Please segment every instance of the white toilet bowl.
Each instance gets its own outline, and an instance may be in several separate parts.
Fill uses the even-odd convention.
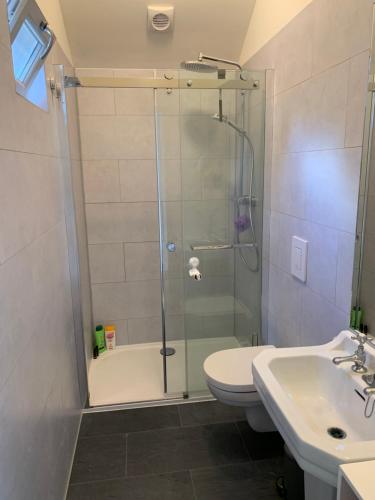
[[[274,348],[274,346],[260,346],[258,347],[250,347],[230,349],[216,352],[206,358],[203,365],[206,378],[207,384],[212,394],[221,402],[229,405],[243,407],[245,411],[247,419],[250,425],[255,431],[262,432],[268,432],[277,430],[263,405],[254,385],[252,373],[252,361],[259,353],[265,349]]]

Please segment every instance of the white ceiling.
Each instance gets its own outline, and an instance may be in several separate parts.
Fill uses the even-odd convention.
[[[182,60],[195,59],[200,51],[225,58],[238,60],[256,0],[171,0],[158,3],[150,0],[60,0],[72,53],[74,65],[78,67],[178,68]],[[150,33],[147,28],[147,8],[149,4],[175,5],[174,30],[169,33]]]

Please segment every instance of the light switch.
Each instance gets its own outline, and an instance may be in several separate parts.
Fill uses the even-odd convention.
[[[306,282],[307,274],[307,255],[308,243],[307,241],[296,236],[293,236],[292,241],[291,266],[291,274],[303,282]]]

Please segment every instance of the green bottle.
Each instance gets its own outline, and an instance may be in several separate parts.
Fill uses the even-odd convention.
[[[357,306],[356,311],[356,328],[358,331],[362,322],[363,324],[363,311],[360,306]]]
[[[350,327],[354,329],[356,328],[356,307],[353,307],[351,311],[350,320]]]
[[[95,334],[96,344],[98,348],[99,352],[99,353],[103,353],[106,349],[105,342],[105,334],[104,330],[103,325],[99,325],[97,326],[96,327]]]

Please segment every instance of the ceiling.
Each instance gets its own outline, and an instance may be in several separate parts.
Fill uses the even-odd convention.
[[[238,60],[256,0],[168,0],[156,4],[173,5],[175,9],[173,31],[164,33],[150,33],[147,27],[147,5],[156,3],[151,0],[60,0],[73,58],[73,62],[76,67],[114,67],[137,68],[170,68],[179,67],[181,60],[196,59],[200,51],[224,58]]]

